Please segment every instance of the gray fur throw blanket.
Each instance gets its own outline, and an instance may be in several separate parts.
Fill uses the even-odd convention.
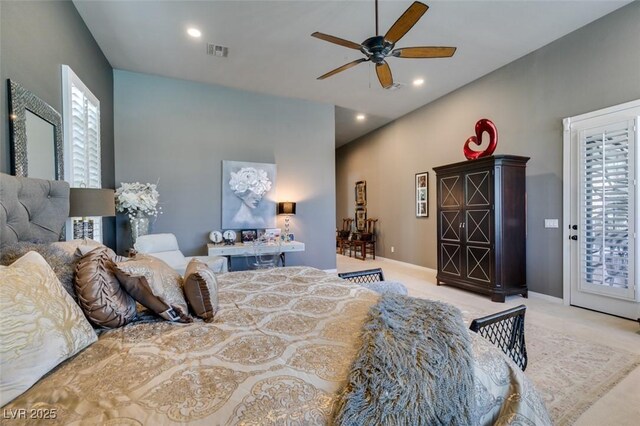
[[[334,410],[334,425],[471,425],[476,423],[473,418],[475,410],[474,375],[471,341],[460,312],[457,308],[444,303],[387,293],[371,309],[363,329],[361,348],[351,368],[346,386],[341,392]]]

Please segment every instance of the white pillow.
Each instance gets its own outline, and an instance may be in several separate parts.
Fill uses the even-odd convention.
[[[32,250],[9,266],[0,266],[0,348],[0,406],[3,406],[27,390],[43,376],[57,365],[97,340],[96,334],[79,307],[64,289],[51,268],[40,254]]]

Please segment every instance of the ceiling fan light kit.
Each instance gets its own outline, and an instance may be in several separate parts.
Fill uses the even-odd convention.
[[[376,65],[376,73],[383,88],[388,89],[394,85],[391,69],[385,59],[390,56],[401,58],[441,58],[450,57],[455,53],[456,47],[425,46],[419,47],[411,47],[394,49],[395,45],[418,21],[428,10],[428,6],[420,2],[416,1],[405,11],[391,27],[384,36],[378,35],[369,38],[359,44],[337,37],[315,31],[311,36],[345,47],[361,51],[367,57],[353,61],[320,76],[317,80],[322,80],[364,62],[370,61]],[[376,34],[378,31],[378,0],[375,0],[376,18]]]

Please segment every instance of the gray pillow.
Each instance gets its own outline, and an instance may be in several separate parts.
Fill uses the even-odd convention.
[[[74,276],[76,264],[80,259],[49,243],[40,244],[29,242],[19,242],[3,248],[0,254],[0,264],[5,266],[10,265],[29,251],[36,251],[45,259],[69,295],[77,302],[77,297],[74,285]]]

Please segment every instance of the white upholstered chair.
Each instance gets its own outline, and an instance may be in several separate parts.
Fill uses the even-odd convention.
[[[161,234],[151,234],[138,237],[137,242],[133,245],[136,252],[150,255],[160,259],[165,262],[182,275],[184,275],[185,270],[190,260],[195,258],[204,262],[216,273],[228,272],[227,258],[223,256],[199,256],[185,257],[179,248],[177,240],[174,234],[170,233],[163,233]]]

